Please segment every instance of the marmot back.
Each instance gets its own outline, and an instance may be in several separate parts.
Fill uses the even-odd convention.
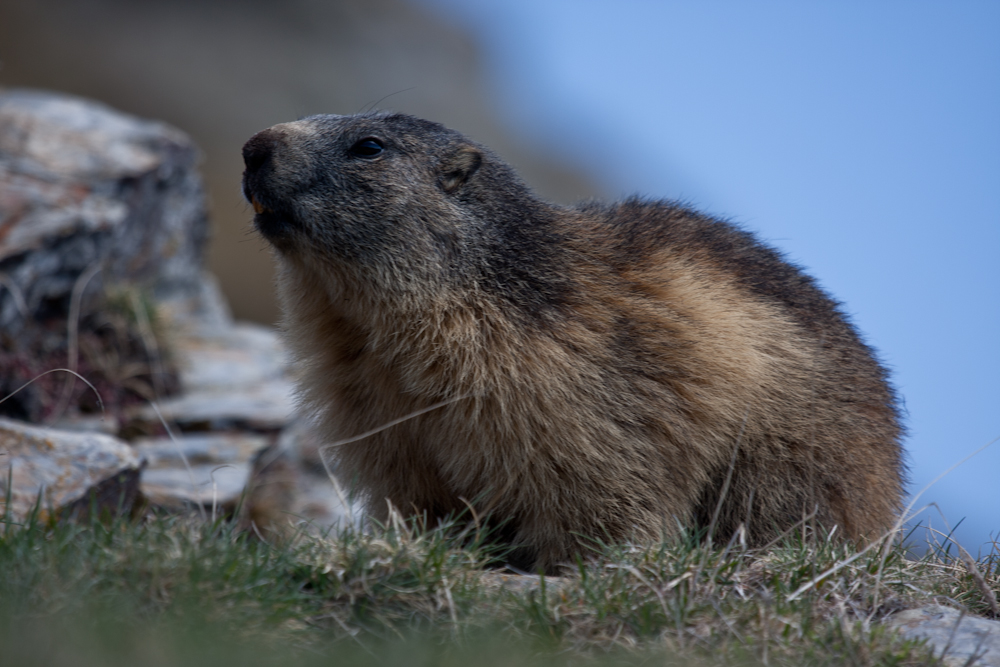
[[[714,533],[726,539],[743,525],[752,545],[766,542],[807,515],[855,540],[874,538],[891,528],[900,508],[903,470],[895,399],[884,372],[837,306],[810,278],[743,230],[670,202],[639,200],[565,208],[540,201],[494,153],[435,123],[399,114],[376,113],[353,116],[317,116],[273,127],[254,136],[244,147],[244,193],[256,208],[255,226],[276,249],[285,334],[300,367],[302,404],[317,415],[327,441],[344,440],[443,401],[454,401],[333,451],[341,477],[364,493],[374,517],[385,518],[389,502],[401,511],[442,517],[468,508],[498,520],[522,567],[553,568],[587,547],[588,541],[655,540],[676,532],[679,526],[707,526],[718,509]]]

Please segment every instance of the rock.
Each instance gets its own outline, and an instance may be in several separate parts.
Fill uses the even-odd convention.
[[[209,336],[192,336],[178,341],[176,353],[184,359],[180,366],[180,374],[183,391],[190,393],[225,390],[231,388],[250,390],[256,385],[279,379],[285,380],[288,364],[288,355],[273,328],[247,323],[238,323]]]
[[[43,486],[47,504],[57,509],[95,490],[114,494],[99,483],[125,469],[137,471],[139,457],[149,462],[141,476],[141,490],[154,506],[181,510],[198,504],[229,512],[245,497],[256,461],[259,517],[270,516],[287,526],[289,513],[298,512],[327,526],[343,515],[328,478],[301,478],[298,453],[272,446],[293,416],[292,388],[285,351],[272,328],[234,322],[214,279],[201,268],[206,226],[204,194],[196,169],[199,152],[185,135],[161,123],[137,119],[82,99],[35,91],[0,91],[0,397],[48,369],[64,365],[91,377],[106,397],[118,386],[114,374],[102,377],[88,355],[108,360],[109,369],[129,369],[122,381],[136,383],[138,363],[159,369],[164,358],[171,362],[169,396],[151,382],[143,399],[158,396],[157,405],[127,397],[114,401],[95,418],[76,402],[80,388],[71,377],[43,376],[4,407],[37,421],[46,419],[78,435],[10,436],[19,447],[15,460],[14,509],[23,515]],[[112,339],[108,350],[97,347],[87,326],[104,321],[86,314],[110,310],[101,298],[81,300],[81,311],[70,317],[70,294],[82,286],[81,275],[96,289],[101,283],[128,286],[130,302],[153,296],[137,358],[123,356],[125,345]],[[131,457],[129,465],[106,461],[99,480],[87,477],[95,449],[113,442]],[[128,437],[163,432],[161,417],[176,431],[176,438],[139,438],[133,451],[119,441],[91,434],[104,431]],[[82,444],[76,449],[51,449],[47,443],[54,441]],[[26,442],[34,443],[31,456],[22,452]],[[76,341],[66,332],[77,322]],[[139,485],[137,473],[131,474],[131,487]]]
[[[293,385],[287,371],[287,356],[274,330],[260,325],[241,323],[234,325],[195,330],[177,336],[174,342],[174,354],[180,369],[181,393],[178,397],[162,402],[158,407],[163,419],[188,430],[214,430],[237,427],[261,431],[278,431],[289,422],[294,412]],[[136,413],[139,420],[153,426],[159,425],[159,418],[152,407],[144,407]]]
[[[270,444],[271,439],[265,436],[242,433],[214,433],[160,438],[140,438],[134,443],[135,451],[148,462],[141,475],[141,491],[152,505],[172,509],[182,509],[197,505],[216,508],[228,512],[236,507],[250,479],[252,459]]]
[[[202,184],[196,168],[200,153],[186,135],[162,123],[137,119],[92,101],[41,91],[15,90],[0,92],[0,312],[0,325],[9,333],[21,327],[27,319],[48,313],[56,302],[64,309],[76,281],[93,266],[101,269],[91,282],[94,289],[103,282],[143,282],[160,297],[195,291],[202,276],[202,254],[207,235],[207,218]]]
[[[519,595],[541,590],[543,579],[542,575],[487,570],[480,573],[480,581],[489,590],[505,589],[515,594]],[[566,578],[546,576],[544,582],[547,594],[558,594],[567,586]]]
[[[958,610],[938,605],[896,613],[888,622],[889,626],[898,630],[908,639],[927,639],[929,645],[933,647],[935,656],[941,658],[947,667],[1000,667],[1000,622],[963,614]]]
[[[137,497],[140,458],[127,444],[113,437],[96,433],[77,433],[41,428],[6,419],[0,420],[0,507],[4,507],[9,494],[10,504],[5,510],[13,521],[22,521],[29,515],[41,495],[41,518],[54,515],[76,515],[90,511],[129,510]]]
[[[51,424],[51,428],[63,431],[83,433],[102,433],[108,435],[114,435],[118,433],[120,428],[120,421],[113,416],[71,414],[58,419]]]
[[[158,312],[182,338],[198,337],[207,338],[225,334],[233,325],[233,319],[229,307],[214,275],[206,271],[202,275],[195,291],[190,292],[176,293],[160,300],[158,304]]]

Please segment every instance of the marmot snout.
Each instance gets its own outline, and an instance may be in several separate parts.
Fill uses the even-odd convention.
[[[388,502],[401,511],[441,517],[473,507],[497,521],[521,565],[552,569],[586,547],[589,540],[656,540],[685,526],[706,526],[719,508],[715,534],[727,537],[743,525],[752,543],[761,544],[808,515],[854,539],[872,538],[891,528],[901,501],[903,472],[895,398],[884,371],[837,306],[807,275],[739,228],[670,202],[633,200],[568,208],[543,202],[491,151],[440,125],[401,114],[376,113],[353,116],[317,116],[273,127],[254,136],[245,146],[244,192],[256,210],[255,226],[276,249],[285,334],[300,367],[302,404],[318,416],[326,440],[346,439],[442,401],[460,399],[332,452],[344,480],[364,494],[375,517],[386,517]]]

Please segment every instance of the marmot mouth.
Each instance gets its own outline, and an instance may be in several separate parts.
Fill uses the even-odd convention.
[[[253,208],[256,214],[261,214],[265,212],[272,212],[260,203],[254,195],[251,195],[250,199]]]
[[[287,216],[279,214],[263,206],[255,207],[256,215],[254,219],[254,226],[267,241],[280,248],[285,248],[291,240],[294,226]]]
[[[256,215],[254,217],[254,226],[266,240],[279,247],[285,247],[289,242],[295,225],[289,212],[279,205],[278,210],[262,203],[255,193],[248,192],[248,198]]]

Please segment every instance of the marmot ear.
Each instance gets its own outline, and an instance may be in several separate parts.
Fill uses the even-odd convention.
[[[452,156],[442,162],[439,182],[444,191],[449,193],[453,192],[472,177],[482,163],[483,157],[482,153],[474,147],[469,145],[461,145]]]

